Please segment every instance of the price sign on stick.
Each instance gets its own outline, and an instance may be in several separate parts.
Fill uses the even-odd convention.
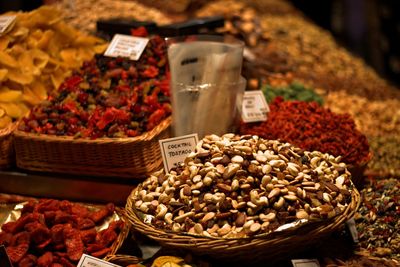
[[[198,134],[191,134],[189,135],[181,136],[173,138],[165,139],[159,141],[160,146],[164,165],[165,173],[172,169],[178,162],[183,162],[187,155],[188,155],[195,150],[196,145],[198,141]]]
[[[245,123],[254,122],[265,121],[267,118],[267,112],[269,112],[269,107],[262,92],[263,91],[258,90],[256,91],[245,91],[243,98],[242,109],[242,118]]]
[[[138,60],[145,48],[149,40],[148,38],[136,37],[127,35],[119,34],[115,34],[110,44],[104,54],[105,56],[114,57],[124,57],[128,58],[132,60]]]

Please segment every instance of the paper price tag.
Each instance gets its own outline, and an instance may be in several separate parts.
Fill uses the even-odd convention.
[[[4,246],[2,246],[4,245],[0,246],[0,266],[3,267],[12,267],[12,265],[7,253],[7,252]]]
[[[159,140],[159,144],[160,144],[163,161],[164,169],[167,173],[172,168],[179,162],[183,162],[186,156],[195,150],[196,145],[198,142],[198,135],[196,134],[187,135],[168,139]]]
[[[358,233],[355,222],[354,218],[351,219],[346,222],[346,223],[348,227],[352,237],[354,243],[355,241],[355,243],[359,242],[358,237]]]
[[[124,57],[128,58],[132,60],[138,60],[145,48],[149,40],[148,38],[136,37],[127,35],[119,34],[115,34],[110,44],[104,54],[105,56],[114,57]]]
[[[8,30],[10,30],[13,25],[14,25],[16,18],[16,16],[15,15],[11,15],[9,16],[0,16],[0,35],[4,33]]]
[[[319,261],[316,259],[296,259],[291,261],[293,266],[296,267],[320,267]]]
[[[77,266],[78,267],[121,267],[120,265],[116,265],[94,257],[89,255],[83,254]]]
[[[258,90],[254,91],[245,91],[243,98],[242,109],[242,120],[247,123],[252,122],[265,121],[267,118],[267,114],[270,110],[268,105],[263,94],[261,90]]]

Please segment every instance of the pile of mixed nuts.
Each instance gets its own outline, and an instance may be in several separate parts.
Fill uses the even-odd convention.
[[[152,224],[161,229],[213,237],[242,237],[271,232],[285,224],[294,223],[290,226],[305,222],[331,218],[343,212],[347,205],[351,200],[351,185],[350,174],[340,157],[336,157],[316,151],[310,152],[302,150],[287,143],[282,143],[276,140],[266,140],[253,135],[242,136],[226,134],[221,137],[214,135],[208,135],[198,143],[195,151],[190,154],[180,166],[165,174],[160,172],[151,176],[138,187],[134,194],[134,203],[136,210],[152,216]]]

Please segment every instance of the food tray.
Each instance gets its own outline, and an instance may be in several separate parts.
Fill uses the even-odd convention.
[[[210,256],[214,258],[233,261],[251,261],[263,259],[274,261],[281,259],[291,253],[298,251],[316,242],[342,226],[345,222],[353,217],[360,204],[360,195],[356,188],[352,188],[352,200],[341,214],[329,220],[315,223],[311,223],[303,225],[296,229],[277,232],[262,236],[257,237],[231,239],[200,237],[163,231],[143,222],[136,211],[134,205],[135,188],[127,199],[126,210],[126,216],[131,225],[133,230],[137,231],[160,243],[162,246],[188,250],[195,254]]]
[[[15,129],[17,124],[15,123],[10,123],[6,128],[2,129],[0,129],[0,169],[6,169],[10,167],[14,161],[14,152],[12,144],[12,134]]]
[[[171,118],[169,117],[163,121],[152,130],[137,137],[129,138],[100,138],[95,140],[85,139],[75,139],[71,137],[50,136],[41,134],[27,133],[22,131],[16,130],[14,140],[17,166],[23,169],[35,171],[63,173],[84,175],[105,176],[111,176],[133,178],[153,171],[162,164],[162,160],[158,140],[169,137]]]

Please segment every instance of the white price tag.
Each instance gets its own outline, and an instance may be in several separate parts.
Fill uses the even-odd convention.
[[[11,15],[7,16],[0,16],[0,35],[4,33],[9,29],[11,29],[11,28],[15,22],[16,16],[14,15]]]
[[[243,96],[242,111],[242,120],[247,123],[251,122],[255,122],[264,121],[267,119],[267,112],[270,112],[269,107],[261,90],[258,90],[254,91],[245,91]]]
[[[346,223],[348,227],[351,234],[352,238],[355,243],[359,242],[358,237],[358,233],[355,222],[354,218],[351,219],[346,222]]]
[[[196,134],[187,135],[168,139],[159,140],[159,144],[160,144],[163,161],[164,169],[167,173],[172,168],[179,162],[183,162],[187,155],[194,151],[198,140],[198,135]]]
[[[293,266],[296,267],[320,267],[319,261],[316,259],[296,259],[291,261]]]
[[[78,267],[121,267],[120,265],[116,265],[94,257],[89,255],[83,254],[77,266]]]
[[[138,60],[145,48],[149,40],[148,38],[129,36],[131,35],[115,34],[110,44],[104,54],[105,56],[114,57],[124,57],[128,58],[132,60]]]

